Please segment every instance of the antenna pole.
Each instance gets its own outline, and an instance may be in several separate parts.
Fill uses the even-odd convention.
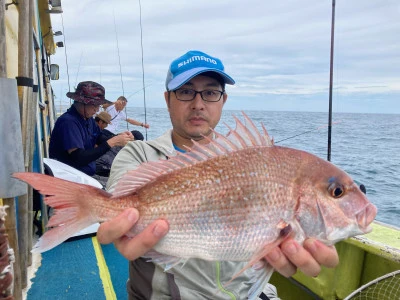
[[[334,48],[334,38],[335,16],[335,0],[332,0],[332,14],[331,35],[331,40],[330,61],[330,73],[329,94],[329,110],[328,131],[328,147],[327,160],[331,162],[331,144],[332,122],[332,98],[333,76],[333,70]]]

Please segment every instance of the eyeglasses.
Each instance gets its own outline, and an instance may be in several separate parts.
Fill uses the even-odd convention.
[[[194,100],[197,94],[201,94],[200,95],[203,101],[210,102],[218,102],[221,98],[225,91],[214,90],[210,90],[196,91],[192,89],[182,88],[183,89],[179,89],[172,91],[175,93],[176,97],[179,101],[190,101]]]

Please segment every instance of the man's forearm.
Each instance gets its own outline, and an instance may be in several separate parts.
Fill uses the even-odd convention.
[[[140,126],[143,127],[144,123],[137,121],[133,119],[127,118],[126,121],[132,125]]]
[[[72,152],[70,154],[71,159],[74,163],[73,167],[79,167],[84,166],[97,159],[107,152],[110,148],[110,147],[107,142],[105,142],[99,145],[99,146],[92,149],[83,149],[79,148]]]

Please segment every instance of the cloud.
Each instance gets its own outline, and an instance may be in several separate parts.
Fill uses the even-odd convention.
[[[164,107],[163,92],[165,88],[164,81],[169,64],[173,59],[191,49],[199,49],[222,59],[228,72],[237,82],[236,87],[228,87],[229,99],[227,106],[231,109],[245,109],[326,111],[329,85],[331,10],[331,1],[263,1],[259,0],[237,1],[163,1],[159,0],[141,1],[141,21],[139,1],[89,1],[69,0],[63,2],[63,15],[52,15],[53,30],[64,30],[68,62],[69,84],[67,79],[65,49],[59,48],[52,61],[61,66],[61,79],[53,82],[55,94],[60,100],[68,102],[64,94],[81,80],[95,80],[105,85],[107,98],[114,99],[123,93],[132,97],[128,105],[141,106],[143,102],[143,75],[146,88],[146,102],[149,107]],[[354,1],[336,1],[334,76],[334,100],[341,104],[333,107],[344,112],[375,112],[400,113],[399,95],[400,41],[398,34],[400,27],[400,6],[397,0]]]

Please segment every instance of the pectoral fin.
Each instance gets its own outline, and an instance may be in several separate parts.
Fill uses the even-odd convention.
[[[292,229],[291,225],[282,220],[278,225],[277,223],[277,228],[280,229],[280,233],[278,237],[275,241],[264,246],[259,251],[255,253],[249,262],[237,273],[225,284],[225,286],[229,285],[231,282],[248,269],[252,269],[251,274],[251,278],[250,283],[254,283],[249,291],[249,299],[256,299],[259,293],[261,293],[263,289],[268,282],[273,272],[273,268],[266,263],[263,259],[272,249],[278,246],[292,233]]]

